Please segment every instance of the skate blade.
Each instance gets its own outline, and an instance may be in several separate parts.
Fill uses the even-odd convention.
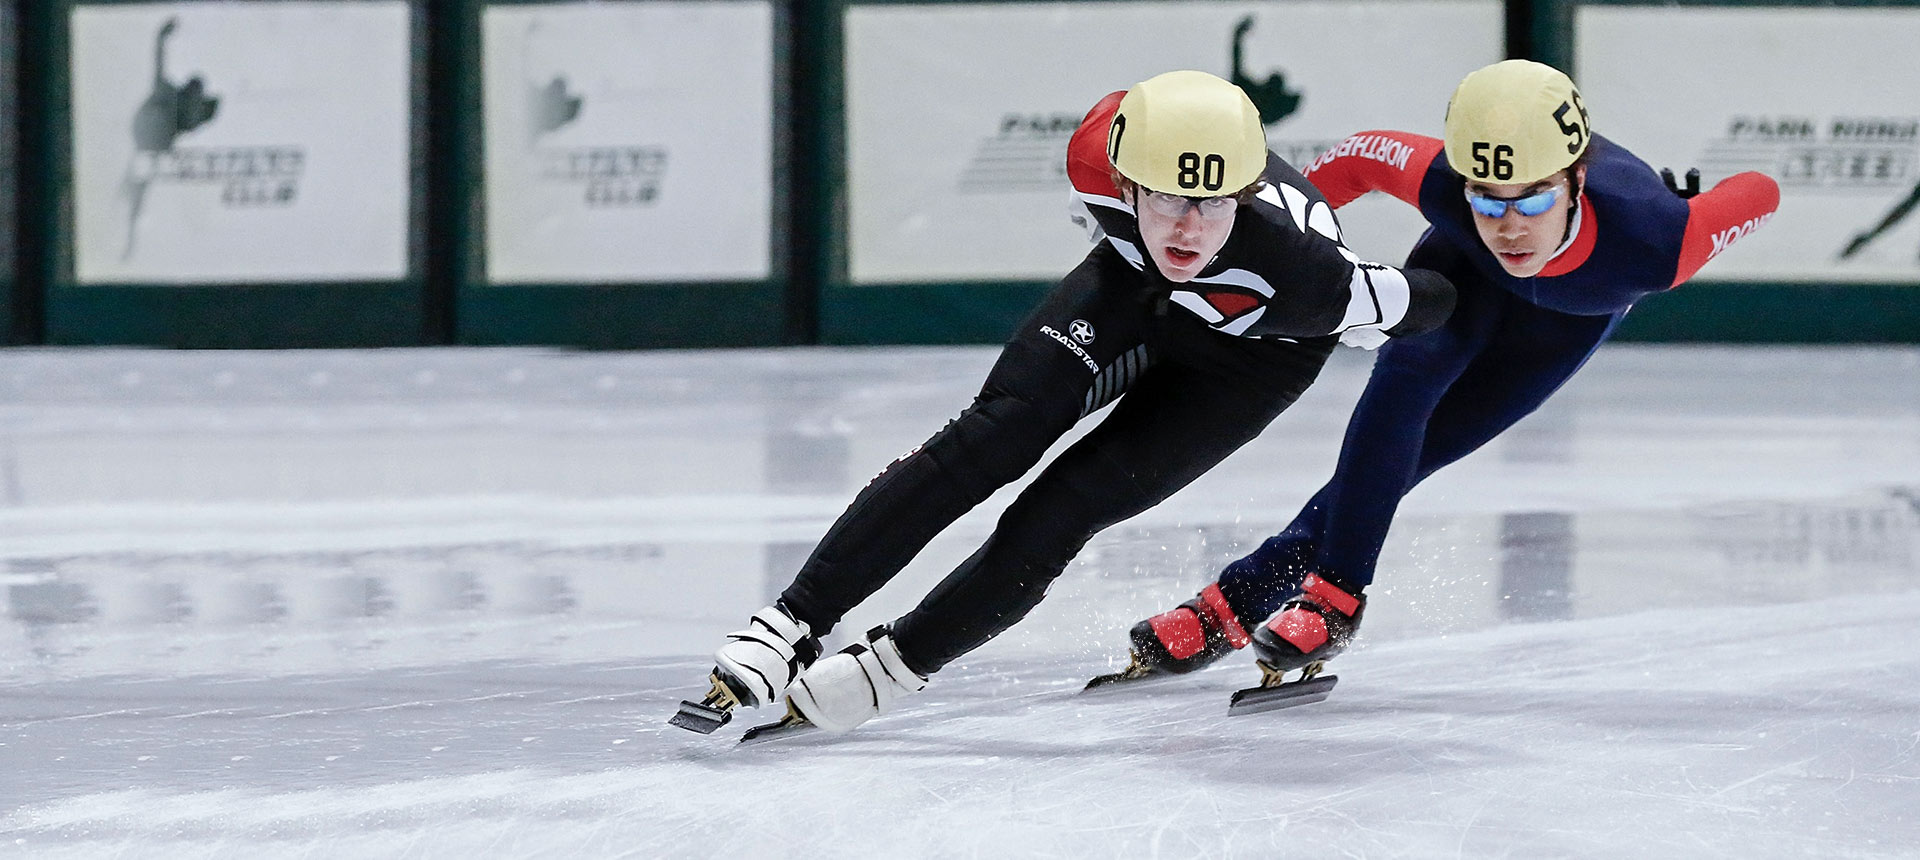
[[[680,704],[679,710],[669,720],[669,724],[702,734],[710,734],[728,723],[732,717],[731,711],[708,706],[701,703],[683,700]]]
[[[1319,702],[1327,699],[1338,678],[1333,675],[1324,675],[1305,680],[1292,682],[1270,687],[1257,687],[1239,690],[1232,695],[1228,712],[1230,716],[1236,716],[1271,711]]]
[[[787,738],[817,730],[818,726],[790,712],[789,715],[776,722],[752,727],[745,731],[739,741],[739,745],[749,745]]]
[[[1092,678],[1086,683],[1081,692],[1091,692],[1103,689],[1111,688],[1117,685],[1126,685],[1145,680],[1148,676],[1130,674],[1124,671],[1100,675]]]
[[[1123,689],[1141,689],[1149,687],[1156,687],[1166,682],[1187,676],[1173,673],[1155,672],[1133,674],[1123,671],[1094,677],[1079,691],[1083,694],[1099,695],[1105,692]]]
[[[1116,672],[1099,675],[1090,679],[1082,689],[1082,693],[1111,688],[1117,685],[1130,685],[1141,681],[1162,679],[1172,677],[1171,673],[1155,673],[1147,669],[1136,653],[1129,653],[1129,665]]]
[[[710,734],[731,720],[733,709],[740,705],[744,698],[739,691],[742,685],[730,674],[716,667],[709,675],[711,686],[706,696],[699,702],[683,700],[677,712],[668,720],[671,725],[699,733]]]

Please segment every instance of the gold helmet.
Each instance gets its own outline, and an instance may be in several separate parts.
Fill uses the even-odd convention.
[[[1546,65],[1525,60],[1508,60],[1480,68],[1463,78],[1450,99],[1445,121],[1444,146],[1451,168],[1471,180],[1507,184],[1528,184],[1542,180],[1571,165],[1587,147],[1591,136],[1587,114],[1577,89],[1565,73]]]
[[[1235,193],[1258,179],[1266,167],[1267,151],[1264,129],[1254,105],[1240,87],[1205,72],[1187,70],[1164,73],[1137,84],[1123,96],[1109,129],[1108,155],[1117,172],[1146,189],[1190,197],[1220,196]]]

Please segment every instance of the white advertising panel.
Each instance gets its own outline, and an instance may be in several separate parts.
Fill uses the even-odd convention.
[[[406,276],[410,209],[410,9],[406,2],[181,3],[79,6],[71,10],[75,264],[78,283],[178,283],[396,279]]]
[[[848,13],[846,38],[850,277],[857,283],[1058,278],[1087,253],[1086,237],[1068,221],[1065,151],[1072,130],[1100,97],[1167,70],[1193,68],[1227,77],[1245,88],[1267,118],[1269,145],[1298,168],[1351,133],[1381,127],[1439,136],[1450,91],[1466,72],[1504,57],[1503,11],[1499,0],[1429,0],[1410,2],[1288,1],[1233,3],[1130,2],[852,7]],[[1339,213],[1350,243],[1361,255],[1399,262],[1425,223],[1411,206],[1373,194]]]
[[[1740,241],[1702,270],[1701,279],[1733,280],[1912,281],[1920,274],[1920,115],[1920,67],[1913,56],[1920,41],[1920,8],[1721,8],[1581,7],[1577,15],[1575,73],[1597,132],[1630,149],[1656,168],[1701,169],[1703,189],[1733,173],[1753,169],[1775,177],[1783,190],[1780,210],[1763,228]]]
[[[596,2],[488,7],[483,16],[487,267],[492,284],[524,283],[763,279],[770,274],[773,20],[768,2]]]

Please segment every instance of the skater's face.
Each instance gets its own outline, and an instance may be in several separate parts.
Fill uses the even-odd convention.
[[[1532,277],[1540,272],[1566,237],[1574,198],[1573,185],[1564,172],[1548,179],[1528,184],[1504,184],[1469,181],[1466,186],[1466,195],[1479,236],[1507,273],[1515,277]],[[1575,173],[1577,181],[1583,182],[1585,173],[1582,166]]]
[[[1163,276],[1174,283],[1184,283],[1198,275],[1212,260],[1227,240],[1236,219],[1238,203],[1235,197],[1192,198],[1155,192],[1134,185],[1131,196],[1137,213],[1141,235],[1150,256]]]

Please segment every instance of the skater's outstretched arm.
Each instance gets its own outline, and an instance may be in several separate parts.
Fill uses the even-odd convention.
[[[1742,172],[1719,182],[1712,189],[1688,199],[1689,213],[1683,237],[1680,257],[1672,285],[1677,286],[1692,278],[1705,264],[1738,240],[1748,235],[1770,220],[1780,203],[1779,185],[1771,177],[1755,172]]]
[[[1370,192],[1381,191],[1418,208],[1421,185],[1435,159],[1443,151],[1440,139],[1400,131],[1372,130],[1354,134],[1314,160],[1304,172],[1305,177],[1324,193],[1329,203],[1337,209]]]

